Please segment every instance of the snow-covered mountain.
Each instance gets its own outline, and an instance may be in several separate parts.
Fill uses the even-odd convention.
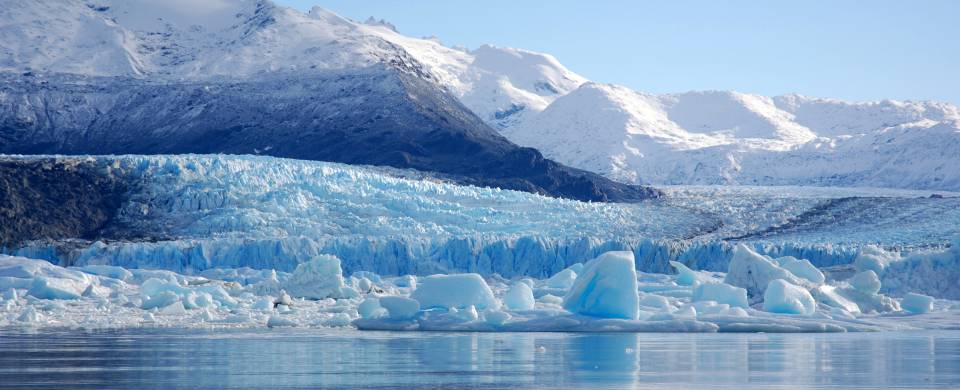
[[[582,199],[615,199],[617,191],[570,173],[561,178],[531,172],[519,180],[505,179],[532,158],[537,172],[550,171],[538,156],[515,150],[474,119],[467,109],[514,143],[540,150],[546,157],[626,183],[663,184],[782,184],[891,187],[960,190],[960,109],[948,103],[888,101],[857,103],[792,95],[774,97],[719,91],[655,95],[588,81],[546,54],[485,45],[474,50],[446,47],[437,40],[406,37],[385,21],[356,22],[317,7],[306,14],[262,0],[152,1],[54,0],[16,2],[0,9],[0,73],[5,74],[0,99],[0,152],[137,153],[219,152],[250,153],[410,167],[472,177],[473,182],[559,194],[554,187],[580,187],[588,190],[565,190]],[[338,143],[330,128],[364,135],[362,142]],[[494,152],[477,154],[464,164],[461,154],[472,147]],[[129,130],[145,120],[153,123],[149,134]],[[481,160],[512,160],[497,167],[475,165]],[[464,139],[481,142],[482,146],[452,146]],[[430,131],[437,128],[458,129],[441,137]]]
[[[867,186],[953,190],[960,187],[960,114],[958,107],[946,103],[889,101],[857,103],[792,95],[770,97],[732,92],[715,91],[660,95],[645,94],[614,85],[587,83],[571,93],[557,99],[541,113],[502,132],[512,141],[539,149],[547,156],[572,166],[594,171],[623,182],[669,184],[723,184]]]
[[[246,77],[277,71],[308,73],[323,70],[367,67],[399,57],[415,62],[486,121],[499,127],[510,125],[532,112],[539,112],[555,99],[575,89],[587,80],[565,68],[552,56],[518,49],[483,46],[475,50],[446,47],[436,40],[411,38],[400,34],[388,23],[371,19],[364,23],[352,21],[317,6],[305,14],[293,9],[277,6],[266,0],[173,0],[169,1],[53,0],[16,2],[0,10],[0,19],[7,21],[0,26],[0,71],[69,73],[96,76],[132,76],[188,80]]]
[[[354,22],[316,7],[308,14],[260,0],[157,1],[57,0],[13,2],[0,9],[0,153],[122,154],[127,153],[216,153],[259,154],[359,164],[387,165],[436,172],[459,182],[515,189],[587,200],[627,200],[655,195],[655,191],[620,184],[586,171],[571,169],[544,159],[537,151],[510,143],[459,101],[485,101],[473,84],[515,85],[516,95],[545,107],[547,98],[575,87],[580,79],[557,70],[545,82],[535,75],[516,78],[512,84],[489,81],[487,69],[512,68],[521,63],[517,75],[533,74],[557,63],[550,58],[520,51],[485,48],[471,54],[448,49],[426,39],[408,42],[383,23],[368,25]]]

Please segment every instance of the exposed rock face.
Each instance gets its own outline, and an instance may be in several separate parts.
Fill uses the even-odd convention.
[[[24,241],[38,239],[61,239],[70,238],[93,239],[100,237],[103,230],[115,217],[129,188],[130,184],[98,169],[93,162],[80,159],[63,160],[54,158],[35,160],[13,160],[0,158],[0,247],[11,248]]]

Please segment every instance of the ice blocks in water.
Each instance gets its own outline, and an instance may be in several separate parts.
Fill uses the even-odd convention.
[[[826,276],[809,261],[804,259],[798,259],[788,256],[777,260],[780,266],[790,272],[794,275],[815,284],[823,284]]]
[[[379,298],[379,302],[380,306],[387,310],[390,318],[395,319],[412,319],[420,309],[420,303],[416,300],[404,297],[394,296],[385,296]]]
[[[856,290],[869,295],[877,294],[881,288],[881,283],[879,278],[873,270],[867,270],[855,274],[849,281],[850,285]]]
[[[749,308],[746,289],[729,285],[724,283],[704,283],[697,286],[694,290],[692,299],[694,302],[705,301],[714,301],[721,304],[726,304],[733,307]]]
[[[691,286],[699,282],[697,273],[685,265],[679,262],[675,261],[668,262],[675,268],[677,269],[678,275],[676,281],[676,283],[680,285]]]
[[[494,296],[490,288],[479,274],[459,274],[445,275],[439,274],[425,277],[418,281],[416,290],[411,294],[411,298],[417,300],[420,304],[421,308],[426,309],[436,307],[449,309],[454,308],[465,308],[469,306],[474,306],[481,309],[495,309],[500,307],[500,303]]]
[[[578,275],[576,272],[569,268],[567,268],[559,272],[551,277],[544,282],[547,287],[563,289],[568,289],[572,287]]]
[[[906,294],[901,302],[901,307],[905,310],[911,313],[920,314],[930,312],[933,308],[934,299],[932,297],[920,294],[912,293]]]
[[[816,310],[816,302],[808,290],[804,288],[790,283],[782,279],[775,279],[770,282],[764,293],[763,307],[765,311],[775,313],[807,315],[812,315]]]
[[[57,299],[70,300],[79,298],[87,286],[87,284],[76,280],[60,278],[36,277],[33,282],[27,294],[34,297],[42,299]]]
[[[752,299],[763,296],[766,289],[773,280],[782,279],[794,285],[803,284],[791,272],[780,267],[768,257],[757,253],[742,243],[735,248],[724,282],[730,285],[744,288]]]
[[[507,292],[504,297],[504,304],[508,310],[529,310],[534,308],[535,301],[532,289],[526,284],[526,283],[518,282],[513,285]]]
[[[605,253],[585,264],[582,274],[578,276],[574,284],[564,298],[563,303],[564,308],[574,313],[597,317],[610,318],[638,319],[639,301],[637,278],[633,253],[624,251],[617,251]]]
[[[388,315],[387,311],[380,304],[378,298],[367,298],[358,305],[357,309],[359,314],[361,318],[370,319],[377,318]]]
[[[352,298],[357,296],[357,292],[344,284],[340,262],[337,257],[330,255],[319,255],[309,261],[299,264],[284,285],[285,290],[292,296],[318,300],[328,298],[340,299],[345,298]]]
[[[899,260],[899,254],[886,251],[873,245],[864,247],[853,261],[854,268],[859,272],[863,272],[869,270],[874,271],[878,276],[883,274],[887,266],[893,262]]]

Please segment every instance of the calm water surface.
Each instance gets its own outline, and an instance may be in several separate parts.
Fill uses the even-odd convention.
[[[417,333],[287,330],[229,331],[161,330],[24,332],[17,330],[0,330],[0,387],[179,388],[436,388],[704,388],[960,388],[960,332],[910,332],[859,334],[671,334]]]

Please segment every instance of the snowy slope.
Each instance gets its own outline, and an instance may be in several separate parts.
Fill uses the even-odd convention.
[[[199,1],[99,1],[55,0],[18,2],[0,12],[0,70],[0,153],[35,154],[212,153],[259,154],[315,160],[382,165],[440,173],[461,182],[598,201],[633,200],[653,195],[657,192],[616,183],[593,173],[568,168],[544,159],[537,151],[510,143],[457,99],[473,90],[470,82],[452,85],[450,79],[484,79],[487,69],[517,68],[510,88],[531,88],[528,98],[539,101],[576,85],[563,71],[549,72],[555,59],[519,51],[484,48],[464,58],[450,57],[456,51],[443,48],[444,61],[420,61],[409,53],[440,49],[433,41],[419,40],[410,44],[410,51],[390,40],[403,40],[386,26],[358,24],[317,7],[307,14],[266,1],[225,0]]]
[[[550,55],[516,49],[485,46],[472,50],[449,48],[432,39],[415,39],[398,34],[388,23],[357,23],[316,6],[307,14],[263,0],[154,1],[142,0],[121,1],[99,0],[94,1],[54,0],[17,2],[0,11],[0,44],[0,71],[20,73],[26,71],[64,73],[103,76],[140,76],[197,79],[251,77],[268,72],[284,71],[295,72],[367,67],[377,63],[395,61],[396,57],[415,59],[431,75],[487,122],[499,127],[504,127],[544,108],[556,98],[571,91],[586,80],[566,69]]]
[[[514,142],[537,148],[553,159],[630,183],[866,186],[960,190],[960,170],[951,168],[960,164],[960,112],[955,105],[933,102],[900,102],[892,101],[855,103],[790,95],[771,98],[755,95],[719,91],[661,95],[639,93],[620,86],[589,83],[558,99],[540,114],[517,126],[505,129],[503,133]]]

